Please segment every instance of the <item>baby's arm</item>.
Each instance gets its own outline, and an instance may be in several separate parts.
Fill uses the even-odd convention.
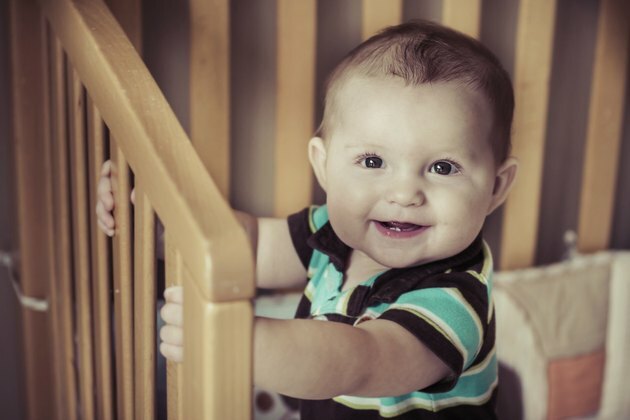
[[[258,218],[258,233],[256,259],[256,279],[258,287],[273,289],[293,289],[305,287],[307,273],[293,245],[287,220],[283,218]]]
[[[446,377],[450,372],[449,368],[432,352],[407,330],[392,321],[378,320],[367,321],[356,327],[339,323],[311,320],[281,320],[257,318],[255,322],[254,339],[254,381],[257,386],[291,396],[306,399],[321,399],[344,395],[371,397],[400,395],[427,387]],[[182,322],[182,310],[183,294],[181,288],[170,288],[165,294],[167,302],[161,313],[168,326],[161,331],[161,351],[169,360],[181,361],[183,357]]]

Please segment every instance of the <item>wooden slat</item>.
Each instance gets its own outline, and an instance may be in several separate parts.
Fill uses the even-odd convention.
[[[222,303],[208,303],[204,301],[188,271],[184,269],[184,321],[187,331],[199,331],[204,333],[198,334],[184,334],[185,361],[183,365],[185,379],[197,385],[186,389],[184,406],[186,419],[250,419],[252,411],[252,365],[253,309],[250,301]]]
[[[96,410],[97,418],[101,420],[113,420],[114,404],[112,377],[111,327],[110,278],[108,241],[106,236],[97,226],[95,210],[97,199],[97,184],[100,177],[101,165],[105,158],[104,127],[101,116],[88,94],[87,113],[88,149],[89,163],[89,181],[91,226],[91,259],[92,271],[95,356],[95,378]]]
[[[82,419],[90,420],[94,418],[94,401],[92,324],[91,308],[89,236],[87,187],[86,183],[87,173],[85,166],[85,94],[79,79],[72,69],[67,69],[68,80],[67,84],[68,92],[69,127],[70,142],[72,201],[73,262],[76,302],[76,324],[78,340],[78,366],[80,406]]]
[[[307,0],[296,2],[292,0],[278,0],[277,7],[277,96],[274,190],[275,188],[274,212],[276,216],[284,217],[308,205],[312,199],[312,188],[313,182],[307,152],[307,144],[313,133],[315,68],[316,28],[316,0]]]
[[[443,0],[442,5],[442,23],[445,25],[462,32],[474,38],[479,39],[480,34],[481,16],[481,0]]]
[[[402,22],[402,11],[403,5],[402,0],[362,0],[362,39],[366,39],[385,27],[398,24]]]
[[[132,288],[131,235],[129,170],[123,153],[117,146],[116,141],[112,138],[110,143],[111,149],[112,171],[112,187],[116,204],[114,215],[116,222],[116,231],[113,243],[114,311],[115,326],[116,370],[116,379],[118,418],[122,420],[132,420],[134,415],[133,402],[133,316],[132,305],[133,301]]]
[[[578,249],[584,252],[592,252],[609,248],[613,216],[623,121],[623,108],[625,99],[629,41],[630,3],[626,0],[601,0],[600,5],[597,36],[586,142],[578,227]]]
[[[182,394],[183,388],[183,369],[181,365],[167,360],[167,404],[168,420],[184,420],[183,405],[183,398]],[[180,252],[174,247],[168,229],[165,233],[165,273],[166,271],[165,285],[167,288],[172,286],[181,285],[182,283],[183,266]],[[200,384],[196,384],[197,389]]]
[[[58,418],[76,419],[77,410],[75,390],[77,389],[74,366],[75,354],[74,344],[71,254],[70,201],[68,170],[68,134],[66,122],[66,89],[64,65],[65,59],[61,46],[56,38],[51,37],[49,45],[50,50],[51,90],[52,173],[53,191],[53,200],[52,213],[55,221],[54,228],[55,248],[54,246],[55,280],[51,292],[51,315],[53,319],[53,335],[55,340],[54,351],[56,355],[55,369],[58,382],[55,391],[58,410]]]
[[[155,415],[155,363],[156,295],[155,258],[154,216],[149,202],[141,187],[142,183],[136,183],[135,198],[135,227],[134,244],[135,248],[134,259],[134,302],[135,365],[135,419],[153,419]]]
[[[556,0],[521,0],[520,5],[518,23],[514,83],[516,104],[513,129],[513,154],[519,159],[521,176],[516,180],[516,184],[505,205],[502,235],[501,268],[506,269],[533,266],[536,247],[542,177],[550,76],[551,72]]]
[[[196,151],[224,197],[229,196],[230,176],[230,101],[229,97],[230,81],[230,73],[229,69],[230,53],[229,0],[224,0],[190,0],[189,4],[190,12],[190,114],[190,136]]]
[[[45,73],[45,28],[35,1],[11,0],[9,6],[11,65],[12,133],[14,156],[16,201],[15,206],[19,221],[16,231],[20,249],[19,272],[22,291],[25,295],[37,298],[47,298],[54,269],[53,252],[53,223],[50,210],[52,204],[50,174],[50,154],[49,117],[46,111],[48,100]],[[22,307],[22,331],[25,395],[25,418],[30,419],[54,418],[56,411],[51,389],[54,385],[50,332],[51,322],[48,312],[38,312]]]

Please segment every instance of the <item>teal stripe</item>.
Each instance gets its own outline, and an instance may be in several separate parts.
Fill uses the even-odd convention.
[[[312,212],[311,210],[312,220],[317,230],[319,229],[329,220],[327,206],[323,205],[319,207],[316,207]]]
[[[450,294],[444,289],[431,289],[415,290],[403,295],[389,309],[400,308],[418,312],[429,318],[436,324],[442,326],[446,325],[452,332],[442,329],[445,334],[455,334],[449,338],[458,348],[460,342],[467,354],[461,354],[465,359],[464,370],[468,367],[474,360],[481,344],[483,331],[479,329],[482,325],[474,310],[463,298],[460,294]]]

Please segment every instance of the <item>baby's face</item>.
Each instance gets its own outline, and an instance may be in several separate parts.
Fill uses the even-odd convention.
[[[317,149],[323,156],[313,159],[314,168],[326,193],[331,224],[341,240],[374,263],[376,268],[398,268],[434,261],[455,255],[470,245],[480,231],[485,218],[498,204],[493,191],[496,175],[496,168],[489,139],[492,123],[490,108],[483,94],[453,82],[407,86],[399,79],[354,78],[341,87],[336,97],[334,122],[328,130],[330,134],[328,144]]]

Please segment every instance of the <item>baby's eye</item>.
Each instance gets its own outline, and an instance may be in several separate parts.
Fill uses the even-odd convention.
[[[453,175],[459,173],[460,171],[457,165],[454,163],[446,161],[436,161],[432,166],[430,171],[439,175]]]
[[[379,157],[372,155],[364,155],[366,156],[362,156],[358,159],[358,163],[367,168],[373,168],[377,169],[382,167],[384,163],[382,159]]]

